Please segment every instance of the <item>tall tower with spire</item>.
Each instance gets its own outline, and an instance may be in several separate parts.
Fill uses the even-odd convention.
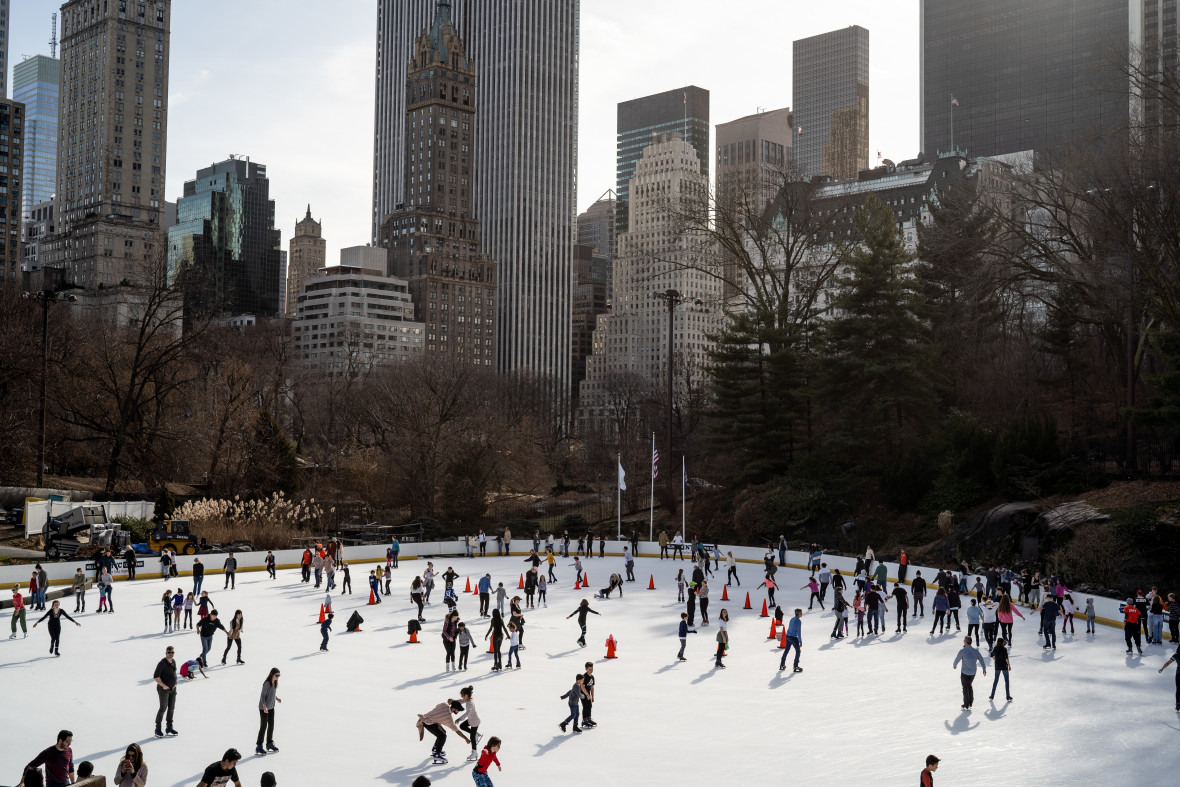
[[[289,252],[285,316],[292,319],[296,317],[298,296],[302,293],[305,282],[321,268],[325,266],[326,243],[321,234],[321,223],[313,219],[309,204],[305,217],[296,223],[294,235],[289,243]]]
[[[379,231],[380,245],[388,250],[388,274],[408,281],[418,321],[425,324],[425,354],[444,355],[487,368],[495,365],[497,263],[481,251],[480,224],[473,210],[475,170],[476,68],[451,20],[451,0],[438,0],[433,21],[415,42],[405,87],[404,205],[386,218]]]

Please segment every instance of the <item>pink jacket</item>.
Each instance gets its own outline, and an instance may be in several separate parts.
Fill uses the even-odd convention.
[[[997,612],[997,620],[1001,623],[1011,624],[1013,620],[1012,614],[1009,614]],[[1015,606],[1011,606],[1011,612],[1018,616],[1024,621],[1024,617]]]

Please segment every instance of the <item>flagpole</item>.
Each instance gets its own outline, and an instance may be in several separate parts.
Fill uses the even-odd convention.
[[[655,448],[655,434],[653,430],[652,437],[652,456],[653,460],[651,463],[651,484],[649,508],[649,542],[654,534],[654,492],[655,470],[654,454]]]
[[[617,504],[616,508],[617,514],[617,531],[618,539],[621,540],[621,495],[622,487],[621,483],[617,483]],[[619,468],[621,468],[621,453],[617,455],[617,464],[616,475],[619,476]]]
[[[949,108],[950,114],[950,142],[951,152],[953,155],[955,151],[954,140],[954,128],[953,124],[954,108],[954,97],[952,94]]]

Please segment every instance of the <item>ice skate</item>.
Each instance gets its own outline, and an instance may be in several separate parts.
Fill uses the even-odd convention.
[[[279,749],[273,742],[269,742],[266,747],[268,752],[278,753]]]
[[[266,750],[260,745],[256,746],[255,754],[258,756],[266,756]]]

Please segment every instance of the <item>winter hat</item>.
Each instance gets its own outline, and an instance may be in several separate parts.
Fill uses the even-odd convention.
[[[1132,598],[1128,598],[1126,601],[1127,606],[1128,605],[1132,605],[1134,604],[1134,600]]]

